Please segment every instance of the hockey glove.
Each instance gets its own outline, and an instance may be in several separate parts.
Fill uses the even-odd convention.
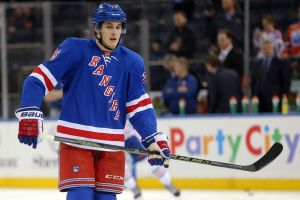
[[[43,130],[43,113],[36,107],[26,107],[16,110],[15,114],[16,116],[19,120],[19,127],[18,138],[20,142],[28,145],[33,147],[34,149],[37,147],[38,139],[39,134],[41,134]]]
[[[164,165],[165,168],[168,168],[169,166],[170,152],[168,144],[168,139],[166,135],[160,132],[158,132],[154,134],[143,139],[142,138],[142,143],[144,147],[150,151],[154,152],[154,153],[148,156],[148,161],[150,164],[151,165]]]

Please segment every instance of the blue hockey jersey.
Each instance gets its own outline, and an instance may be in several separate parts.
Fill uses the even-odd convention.
[[[62,108],[57,127],[57,136],[98,142],[123,146],[124,144],[124,128],[127,117],[134,127],[143,138],[157,132],[157,127],[155,114],[149,97],[144,86],[145,76],[143,59],[136,53],[123,46],[119,45],[112,53],[102,51],[97,45],[95,40],[90,39],[68,38],[56,49],[51,58],[38,66],[24,81],[21,102],[21,107],[34,106],[40,107],[44,95],[47,95],[58,83],[62,83],[63,87],[63,97]]]

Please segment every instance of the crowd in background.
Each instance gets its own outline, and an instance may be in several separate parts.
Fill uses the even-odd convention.
[[[293,15],[291,20],[278,25],[273,10],[265,9],[259,16],[259,23],[251,24],[251,52],[250,77],[244,77],[244,70],[243,56],[244,48],[244,30],[243,1],[235,0],[172,0],[172,18],[165,21],[172,21],[172,25],[162,24],[168,28],[156,29],[155,34],[151,34],[150,49],[150,60],[162,60],[164,64],[150,67],[150,80],[151,91],[159,91],[161,95],[152,99],[158,114],[232,113],[230,105],[233,98],[236,102],[236,112],[242,112],[242,103],[243,97],[257,98],[259,102],[259,112],[274,112],[274,97],[279,98],[279,108],[281,108],[281,100],[286,94],[289,98],[292,94],[290,90],[292,78],[296,79],[300,77],[299,59],[300,55],[300,3],[295,0],[282,1],[279,5],[290,4],[299,9]],[[16,43],[25,38],[29,41],[34,42],[42,37],[40,25],[41,23],[39,10],[24,7],[20,7],[7,12],[8,43]],[[94,34],[88,29],[82,27],[74,36],[88,37]],[[257,3],[261,6],[267,2],[266,8],[276,0],[265,0],[260,3],[256,1],[251,1],[253,9]],[[250,81],[250,91],[245,91],[245,81]],[[199,52],[199,44],[205,41],[203,50]],[[130,40],[130,36],[124,35],[124,44]],[[200,59],[203,61],[195,64],[188,61]],[[45,101],[47,106],[60,104]],[[127,12],[128,17],[133,13]],[[200,4],[201,10],[197,10]],[[204,30],[198,29],[204,26]],[[65,33],[64,37],[69,36]]]
[[[173,28],[165,38],[166,42],[163,44],[161,38],[154,40],[151,45],[151,54],[163,57],[163,49],[165,54],[165,63],[164,67],[169,74],[170,78],[163,82],[163,101],[168,111],[162,111],[173,114],[214,113],[228,113],[233,112],[230,107],[230,101],[234,98],[236,102],[236,112],[242,112],[242,98],[249,97],[244,91],[244,83],[245,79],[244,74],[243,54],[244,44],[244,23],[243,14],[239,8],[238,2],[234,0],[230,0],[212,1],[208,0],[204,2],[205,6],[202,13],[205,17],[206,29],[205,36],[209,39],[209,43],[203,64],[197,67],[203,69],[194,71],[189,70],[189,63],[184,59],[196,58],[195,51],[195,36],[199,30],[192,29],[192,24],[189,24],[189,19],[193,18],[192,9],[186,9],[193,7],[194,1],[174,1]],[[299,70],[298,63],[291,62],[292,57],[296,59],[300,51],[295,53],[293,49],[298,45],[296,40],[300,38],[300,29],[289,32],[288,30],[284,40],[282,31],[276,27],[276,23],[273,16],[268,13],[264,13],[261,17],[261,24],[257,24],[253,32],[252,49],[253,59],[250,68],[250,86],[251,84],[250,96],[258,99],[259,103],[258,112],[274,112],[274,97],[279,99],[278,111],[281,112],[281,100],[285,95],[289,95],[292,77],[292,72],[296,78]],[[157,69],[153,67],[151,72],[155,77],[152,78],[153,86],[158,85]],[[206,90],[208,95],[201,95],[200,90]],[[296,65],[293,70],[292,64]],[[180,108],[184,106],[184,111]]]

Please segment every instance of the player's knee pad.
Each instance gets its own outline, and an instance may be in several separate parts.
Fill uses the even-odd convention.
[[[95,191],[95,195],[93,196],[95,196],[94,200],[116,200],[117,198],[116,199],[116,194],[114,193],[105,192]]]
[[[94,190],[93,188],[85,187],[74,187],[76,188],[72,188],[68,189],[67,194],[67,200],[94,200]]]

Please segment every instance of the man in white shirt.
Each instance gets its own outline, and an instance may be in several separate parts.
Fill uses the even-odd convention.
[[[222,62],[223,66],[223,67],[232,69],[237,72],[239,76],[241,80],[243,76],[243,69],[242,54],[235,49],[233,43],[233,36],[229,30],[224,29],[218,31],[217,40],[219,51],[218,57],[221,62]]]

